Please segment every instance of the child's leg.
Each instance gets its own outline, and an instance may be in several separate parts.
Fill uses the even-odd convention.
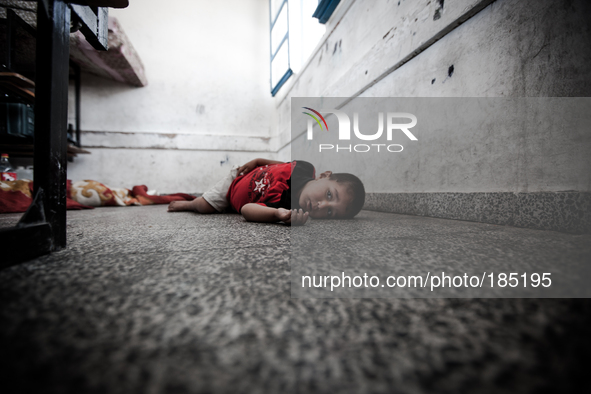
[[[193,211],[204,214],[209,214],[219,212],[224,212],[229,205],[229,202],[227,198],[228,191],[233,181],[237,176],[237,168],[235,165],[227,176],[223,178],[215,185],[201,196],[191,201],[174,201],[169,204],[168,210],[169,212],[180,211]]]
[[[206,214],[216,213],[218,211],[213,207],[202,197],[198,197],[191,201],[173,201],[169,204],[168,208],[168,212],[185,211],[194,211],[199,213]]]

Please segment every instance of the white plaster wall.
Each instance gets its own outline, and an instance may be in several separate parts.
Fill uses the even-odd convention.
[[[143,183],[162,192],[202,192],[230,166],[258,156],[290,161],[290,97],[377,97],[456,97],[589,96],[591,89],[591,47],[585,44],[591,36],[588,20],[590,5],[583,0],[459,0],[443,2],[426,0],[408,1],[342,0],[327,24],[326,34],[301,72],[290,79],[273,100],[269,95],[268,2],[252,0],[218,2],[173,0],[164,6],[153,0],[132,3],[126,10],[110,10],[119,20],[144,61],[150,86],[138,89],[86,75],[83,79],[83,141],[94,154],[77,158],[69,167],[69,179],[96,179],[117,187]],[[543,158],[519,155],[506,157],[511,165],[502,166],[492,154],[479,157],[477,166],[495,168],[494,180],[481,181],[477,172],[467,176],[453,171],[472,165],[451,150],[446,156],[449,182],[443,182],[436,172],[420,166],[418,157],[438,157],[437,144],[421,141],[420,156],[404,158],[405,167],[414,169],[413,182],[403,182],[393,170],[390,182],[399,192],[591,190],[590,171],[581,171],[581,155],[585,156],[591,143],[565,134],[561,146],[562,158],[557,166],[530,165],[543,162]],[[533,146],[545,146],[552,131],[543,127],[527,136]],[[339,170],[334,157],[316,163],[319,170]],[[457,130],[450,137],[450,141],[467,141],[470,130]],[[368,191],[383,191],[384,185],[369,184]],[[454,75],[448,76],[449,66],[454,65]],[[517,181],[513,169],[520,168]],[[526,145],[513,151],[529,150]]]
[[[290,137],[290,97],[341,97],[343,104],[350,97],[551,97],[590,96],[591,89],[591,47],[586,44],[591,36],[588,20],[591,13],[591,5],[583,0],[568,2],[557,0],[499,0],[493,1],[467,0],[446,1],[440,19],[434,20],[433,16],[440,3],[436,1],[377,2],[368,0],[343,0],[331,20],[331,27],[304,71],[295,77],[276,98],[280,156],[288,156]],[[469,127],[451,132],[445,163],[432,162],[430,168],[421,165],[421,158],[442,156],[437,141],[420,140],[420,153],[395,159],[404,161],[404,168],[413,168],[413,177],[408,179],[396,172],[398,168],[393,161],[390,177],[379,184],[368,183],[368,191],[421,192],[526,191],[591,190],[589,161],[584,159],[591,154],[591,142],[584,132],[568,133],[565,129],[559,137],[561,160],[554,166],[540,152],[556,154],[551,146],[557,137],[550,125],[538,121],[539,128],[527,134],[527,141],[518,137],[526,131],[515,129],[514,147],[510,139],[498,140],[495,144],[506,146],[504,163],[497,162],[498,155],[486,153],[486,147],[477,147],[483,154],[473,160],[453,150],[454,141],[465,148],[474,131]],[[339,160],[345,168],[349,163],[346,156],[328,155],[317,163],[317,170],[339,170]],[[482,174],[476,171],[458,173],[472,165],[496,170],[483,182]],[[447,181],[440,176],[440,166],[447,168]],[[453,64],[455,72],[450,76],[447,71]],[[582,170],[581,163],[585,163],[587,171]],[[534,154],[518,154],[527,151]]]
[[[212,181],[226,173],[224,167],[242,163],[249,158],[260,156],[274,158],[276,150],[270,143],[271,126],[275,119],[272,97],[269,92],[269,29],[267,0],[226,0],[222,2],[202,0],[172,0],[164,3],[156,0],[135,0],[125,10],[109,9],[110,15],[116,17],[144,63],[149,86],[138,88],[86,74],[82,78],[82,144],[93,154],[78,157],[68,168],[68,179],[94,179],[111,185],[128,187],[149,182],[148,186],[164,193],[179,192],[204,192]],[[73,92],[71,88],[69,122],[74,123]]]
[[[91,155],[79,155],[75,160],[75,166],[88,169],[88,173],[99,175],[87,177],[72,177],[70,170],[72,163],[68,163],[68,179],[77,180],[91,179],[99,181],[109,186],[131,188],[137,185],[146,185],[150,190],[154,190],[160,194],[166,194],[179,192],[186,193],[202,193],[213,185],[229,172],[233,165],[245,163],[258,154],[254,152],[239,152],[202,151],[161,149],[140,149],[134,148],[116,149],[94,148]]]

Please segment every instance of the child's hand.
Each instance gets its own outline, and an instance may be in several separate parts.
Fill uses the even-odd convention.
[[[258,167],[258,159],[254,159],[241,166],[237,169],[237,172],[238,176],[243,175],[245,175],[253,170]]]
[[[308,218],[308,212],[304,212],[302,209],[296,210],[297,209],[292,210],[288,210],[283,208],[277,208],[277,218],[287,224],[294,226],[301,225],[305,224]]]
[[[297,210],[295,209],[291,211],[291,219],[289,223],[289,224],[293,226],[304,225],[306,222],[308,218],[308,212],[305,212],[301,209]]]

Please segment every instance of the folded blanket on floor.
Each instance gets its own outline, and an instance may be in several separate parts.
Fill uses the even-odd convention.
[[[98,206],[119,206],[165,204],[179,200],[193,200],[193,196],[183,193],[179,193],[163,196],[153,196],[147,194],[148,189],[145,185],[135,186],[130,190],[123,188],[112,188],[99,182],[90,180],[72,182],[67,180],[67,209],[92,209]],[[15,181],[0,181],[0,213],[25,212],[32,201],[33,191],[33,182],[26,180],[19,180]]]

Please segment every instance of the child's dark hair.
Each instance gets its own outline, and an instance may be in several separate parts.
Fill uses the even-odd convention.
[[[335,180],[336,182],[345,184],[347,189],[351,196],[352,200],[348,207],[344,218],[352,218],[360,212],[364,205],[365,199],[365,189],[363,184],[360,179],[356,176],[352,174],[348,173],[338,173],[336,174],[332,173],[329,178],[331,180]]]

